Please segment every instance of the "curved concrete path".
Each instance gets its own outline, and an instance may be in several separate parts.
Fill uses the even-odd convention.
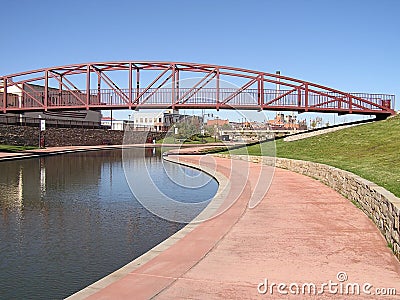
[[[395,288],[400,295],[400,264],[391,252],[381,234],[368,217],[343,197],[318,181],[286,170],[276,169],[270,189],[260,204],[253,209],[248,208],[247,204],[257,184],[262,165],[236,160],[234,168],[231,160],[217,157],[205,160],[203,156],[181,156],[178,160],[212,167],[229,178],[230,189],[227,193],[227,199],[236,199],[232,206],[220,216],[201,223],[188,234],[147,262],[136,267],[117,280],[112,279],[102,288],[87,288],[71,298],[106,299],[309,299],[396,299],[400,296],[377,296],[378,288]],[[291,283],[299,285],[299,294],[304,283],[315,283],[318,292],[324,289],[324,293],[319,295],[305,294],[295,296],[291,295],[297,288]],[[275,286],[264,294],[258,293],[265,288],[265,279],[270,283],[286,283],[286,289],[281,286],[281,290],[289,295],[280,294]],[[347,283],[359,284],[361,290],[358,296],[345,295]],[[341,283],[337,277],[338,272],[345,272],[348,279]],[[330,280],[331,294],[326,285]],[[220,211],[229,205],[221,205]],[[364,294],[363,288],[372,295]]]

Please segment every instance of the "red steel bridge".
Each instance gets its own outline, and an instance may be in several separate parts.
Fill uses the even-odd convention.
[[[350,114],[362,114],[375,115],[380,118],[395,114],[394,107],[395,95],[342,92],[332,88],[309,82],[276,74],[225,66],[179,62],[120,61],[116,62],[86,63],[47,68],[0,76],[0,113],[16,113],[32,111],[69,110],[152,109],[208,109],[269,110]]]

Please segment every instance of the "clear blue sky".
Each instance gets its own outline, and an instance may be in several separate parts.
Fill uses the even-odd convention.
[[[39,0],[34,1],[21,0],[17,1],[3,1],[1,19],[2,31],[0,75],[44,67],[84,62],[123,60],[152,60],[185,61],[235,66],[269,72],[280,70],[282,74],[314,82],[345,91],[395,94],[397,99],[396,110],[400,107],[400,84],[399,80],[400,64],[400,1],[396,0],[312,0],[272,1],[268,0],[224,1],[210,0],[192,1],[128,1],[77,0],[61,1]]]

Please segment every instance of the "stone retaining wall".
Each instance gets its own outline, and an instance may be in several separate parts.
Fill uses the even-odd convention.
[[[71,128],[55,128],[47,127],[44,133],[46,147],[69,146],[80,146],[111,145],[118,145],[123,144],[124,135],[124,131],[120,131],[101,129]],[[0,144],[28,146],[38,146],[39,142],[39,127],[6,125],[0,125]],[[158,139],[162,137],[163,133],[152,133],[137,131],[132,131],[127,133],[129,136],[129,143],[142,143],[154,139],[152,138]]]
[[[400,218],[400,199],[382,187],[374,183],[364,179],[352,173],[327,165],[312,162],[281,158],[276,158],[256,156],[234,155],[229,155],[215,154],[218,156],[230,157],[233,159],[239,159],[246,160],[257,163],[262,163],[268,165],[274,165],[280,168],[289,170],[317,179],[335,190],[356,204],[376,225],[382,233],[398,259],[400,259],[400,226],[399,222]]]

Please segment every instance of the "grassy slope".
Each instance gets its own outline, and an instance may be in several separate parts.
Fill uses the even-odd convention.
[[[285,142],[279,139],[276,143],[277,156],[282,157],[312,161],[331,165],[346,170],[350,171],[366,179],[374,182],[384,187],[396,195],[400,197],[400,115],[387,120],[358,126],[319,136],[292,142]],[[253,155],[260,155],[260,145],[256,145],[248,148],[248,154]],[[245,149],[241,149],[230,152],[233,154],[245,154]],[[262,149],[271,148],[271,146],[261,144]]]
[[[21,151],[28,150],[36,149],[36,147],[30,146],[22,146],[4,145],[0,145],[0,152],[17,152]]]

